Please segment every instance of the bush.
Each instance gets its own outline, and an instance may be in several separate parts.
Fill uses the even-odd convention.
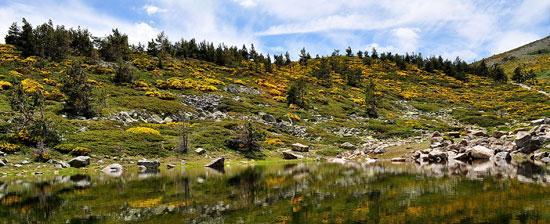
[[[306,81],[303,79],[298,79],[290,86],[288,91],[287,92],[287,104],[289,105],[293,105],[291,104],[297,105],[300,107],[304,108],[307,106],[305,98],[306,94]]]
[[[139,134],[154,135],[160,135],[160,132],[154,129],[146,127],[133,127],[135,128],[130,128],[125,131],[131,133],[135,134]]]
[[[20,151],[20,147],[19,145],[3,142],[1,143],[0,144],[0,150],[1,152],[10,153],[14,153]]]
[[[114,83],[118,84],[127,83],[131,83],[134,81],[135,77],[133,69],[127,64],[120,60],[117,64],[116,71],[113,80]]]
[[[78,116],[91,117],[95,115],[95,112],[93,108],[92,89],[92,85],[88,81],[88,76],[83,70],[80,63],[76,63],[70,66],[62,80],[62,85],[61,90],[67,98],[64,107],[64,111],[65,111],[72,115]]]
[[[10,82],[4,81],[0,81],[0,90],[5,90],[9,89],[13,86]]]

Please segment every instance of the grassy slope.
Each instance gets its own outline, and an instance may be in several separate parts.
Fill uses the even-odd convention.
[[[538,79],[538,82],[535,86],[547,92],[550,92],[550,36],[544,38],[514,49],[490,57],[485,59],[488,65],[499,64],[510,77],[516,67],[521,66],[527,70],[533,69],[537,75]]]
[[[380,138],[419,136],[424,131],[445,131],[457,128],[447,122],[446,114],[464,123],[502,129],[511,128],[507,123],[550,116],[550,105],[546,96],[508,84],[496,85],[487,79],[471,75],[467,83],[439,74],[429,74],[414,67],[399,72],[392,63],[380,62],[368,67],[361,64],[357,58],[341,58],[354,61],[355,66],[362,68],[365,76],[373,79],[377,86],[382,119],[349,119],[352,114],[364,116],[363,89],[345,85],[339,74],[333,74],[333,84],[331,88],[322,87],[315,78],[307,77],[309,85],[307,98],[310,109],[289,108],[283,100],[289,82],[306,74],[319,62],[313,61],[307,68],[296,64],[276,69],[273,74],[257,73],[251,64],[236,68],[221,67],[204,61],[171,59],[162,70],[156,69],[156,59],[143,55],[133,55],[130,61],[138,70],[138,80],[148,85],[137,88],[133,85],[116,86],[110,81],[114,71],[103,63],[84,65],[98,93],[106,99],[101,111],[103,117],[122,110],[143,109],[158,114],[172,114],[181,111],[193,112],[194,108],[184,105],[180,99],[165,100],[145,95],[147,91],[169,92],[176,95],[187,94],[201,94],[205,92],[195,88],[178,90],[174,89],[160,90],[154,85],[160,80],[175,78],[192,80],[197,87],[217,87],[211,93],[224,96],[222,102],[233,119],[190,121],[192,133],[190,137],[192,148],[204,147],[210,156],[222,155],[232,157],[243,157],[241,153],[228,149],[223,142],[237,134],[232,127],[243,124],[243,117],[252,117],[259,112],[266,112],[282,120],[288,120],[292,117],[299,117],[294,123],[307,128],[308,136],[302,139],[269,126],[255,122],[256,127],[267,134],[266,141],[261,144],[267,150],[248,156],[254,158],[271,158],[280,156],[276,150],[296,142],[314,145],[316,155],[335,155],[339,150],[338,145],[344,142],[360,144],[364,136],[369,135]],[[90,148],[95,155],[119,155],[158,157],[174,155],[173,148],[177,145],[179,137],[179,124],[133,124],[129,126],[106,120],[78,120],[62,118],[59,111],[62,107],[62,100],[49,100],[48,105],[48,117],[63,134],[64,143]],[[0,79],[14,84],[26,78],[32,78],[43,84],[48,92],[53,93],[57,89],[60,76],[75,58],[71,58],[61,62],[44,62],[36,58],[22,58],[9,46],[0,44]],[[257,95],[228,93],[221,89],[230,84],[238,84],[260,89],[263,94]],[[150,127],[160,131],[161,136],[132,134],[124,131],[133,126]],[[342,127],[355,128],[366,131],[365,135],[342,137],[330,132]],[[5,92],[0,97],[0,110],[5,124],[11,115]],[[333,120],[319,122],[311,122],[316,114]],[[204,158],[193,153],[183,157],[189,160]],[[416,114],[410,115],[411,110],[419,110]],[[87,131],[78,131],[85,126]],[[236,96],[240,97],[239,101],[233,100]],[[24,149],[27,153],[32,149]]]

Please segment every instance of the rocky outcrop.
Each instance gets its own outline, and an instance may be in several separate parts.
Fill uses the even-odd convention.
[[[206,154],[206,150],[203,148],[198,148],[194,150],[195,152],[196,153],[200,155],[204,154],[205,152]]]
[[[550,142],[550,124],[542,124],[533,128],[529,131],[521,131],[517,133],[514,141],[516,146],[516,150],[520,152],[528,154],[533,152],[549,142]]]
[[[340,146],[340,148],[346,149],[350,150],[355,149],[355,145],[353,145],[353,144],[349,142],[344,142],[346,143],[342,143]]]
[[[236,94],[241,93],[254,95],[258,95],[262,92],[258,90],[253,88],[241,85],[233,84],[231,84],[226,86],[222,89],[225,91]]]
[[[308,152],[310,148],[309,146],[299,143],[295,143],[291,145],[291,147],[292,151],[299,152]]]
[[[219,158],[217,158],[213,160],[209,163],[206,165],[205,166],[205,167],[209,167],[215,169],[224,169],[224,164],[225,158],[221,157]]]
[[[294,151],[288,150],[282,152],[283,159],[287,160],[302,159],[303,157],[303,156],[293,152]]]
[[[137,163],[138,166],[142,166],[147,170],[158,170],[159,166],[160,166],[160,162],[158,161],[156,161],[143,159],[141,161],[140,159]]]
[[[71,167],[78,168],[80,168],[88,166],[90,163],[90,157],[88,156],[78,156],[78,157],[71,159],[68,163]]]

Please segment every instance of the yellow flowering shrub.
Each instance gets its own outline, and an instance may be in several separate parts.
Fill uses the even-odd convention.
[[[0,144],[0,151],[7,153],[12,153],[20,151],[20,147],[19,145],[3,142],[1,143]]]
[[[272,99],[278,102],[281,102],[282,103],[287,101],[286,97],[282,96],[274,96]]]
[[[10,82],[6,81],[4,81],[0,80],[0,88],[1,90],[5,90],[9,89],[13,86]]]
[[[182,79],[176,78],[171,78],[165,81],[161,80],[157,80],[155,85],[159,88],[164,89],[177,89],[181,90],[186,89],[193,89],[201,91],[209,92],[218,90],[218,88],[214,86],[207,83],[208,82],[199,81],[189,78]]]
[[[34,93],[38,91],[42,91],[43,90],[43,86],[41,84],[34,80],[29,78],[22,80],[21,82],[24,92],[29,93]]]
[[[289,112],[288,114],[287,114],[290,119],[294,121],[299,121],[302,119],[297,115]]]
[[[48,100],[56,101],[58,102],[63,101],[65,96],[59,89],[55,88],[50,91],[46,91],[44,94],[45,98]]]
[[[150,88],[149,84],[144,81],[135,81],[133,84],[133,88],[137,90],[141,90],[144,91],[149,89]]]
[[[38,57],[36,56],[32,56],[28,57],[22,61],[24,63],[28,65],[32,65],[36,63],[38,61]]]
[[[134,127],[126,130],[126,132],[134,134],[141,134],[156,135],[160,135],[160,132],[157,130],[151,128],[145,127]]]
[[[23,75],[19,72],[14,70],[12,70],[8,72],[8,75],[12,77],[20,77]]]
[[[149,208],[154,207],[160,204],[162,200],[162,197],[157,197],[159,198],[154,198],[142,200],[137,200],[128,202],[129,206],[135,208]]]
[[[56,86],[57,84],[58,83],[54,80],[48,78],[44,78],[43,81],[45,83],[48,85],[52,86]]]
[[[155,97],[165,100],[172,100],[176,99],[176,95],[173,94],[168,92],[154,91],[147,91],[145,94],[146,96]]]
[[[282,145],[283,144],[282,140],[281,140],[277,138],[267,138],[265,141],[266,144],[274,146]]]

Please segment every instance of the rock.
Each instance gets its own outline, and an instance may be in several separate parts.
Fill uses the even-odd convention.
[[[505,161],[507,162],[511,161],[512,157],[511,157],[510,153],[506,152],[499,152],[497,153],[492,157],[494,161]]]
[[[498,139],[501,138],[501,137],[506,135],[506,133],[504,132],[498,131],[493,132],[493,136],[492,134],[493,137]]]
[[[6,166],[7,164],[6,160],[2,159],[0,159],[0,167]]]
[[[464,161],[470,161],[472,159],[469,152],[464,152],[466,153],[461,153],[457,154],[454,158],[455,160]]]
[[[406,162],[406,159],[401,157],[395,157],[397,158],[392,158],[391,161],[394,162]]]
[[[224,164],[225,158],[222,157],[218,158],[217,158],[211,161],[211,162],[204,166],[207,167],[208,167],[216,169],[222,169],[224,168]]]
[[[195,153],[196,153],[200,155],[204,154],[205,152],[206,154],[206,150],[202,148],[197,148],[196,150],[195,148]]]
[[[432,145],[433,143],[442,142],[445,140],[441,137],[432,137],[431,140]]]
[[[0,157],[4,157],[8,155],[4,152],[0,151]]]
[[[56,168],[67,168],[71,166],[67,163],[67,162],[55,160],[51,160],[51,163],[55,165]]]
[[[291,145],[292,149],[292,151],[301,152],[308,152],[309,150],[309,146],[301,144],[302,143],[295,143]]]
[[[487,132],[482,130],[474,130],[471,132],[472,136],[481,137],[488,137]]]
[[[372,149],[372,153],[377,154],[381,154],[385,153],[385,148],[384,146],[380,146],[378,147],[373,150]]]
[[[435,131],[432,135],[431,137],[433,138],[436,137],[442,137],[441,133],[437,131]]]
[[[463,146],[464,147],[469,145],[469,144],[468,140],[464,139],[459,142],[459,146]]]
[[[263,116],[262,114],[262,119],[267,122],[272,123],[276,122],[276,121],[275,117],[269,114],[264,114]]]
[[[340,164],[344,164],[348,161],[346,159],[340,158],[331,158],[326,161],[330,163]]]
[[[523,153],[527,154],[531,153],[539,148],[541,143],[539,139],[533,139],[533,132],[521,131],[517,133],[514,141],[516,145],[517,150]]]
[[[438,163],[447,161],[448,157],[448,156],[446,153],[439,150],[433,150],[428,153],[428,160],[431,162],[436,162]]]
[[[88,166],[90,163],[90,157],[88,156],[79,156],[77,157],[72,159],[67,163],[72,167],[79,168]]]
[[[167,164],[167,169],[172,169],[176,167],[174,164]]]
[[[140,159],[137,163],[138,166],[141,166],[145,167],[146,170],[157,170],[159,168],[160,164],[160,162],[159,161],[155,161],[143,159],[141,161]]]
[[[542,118],[540,119],[534,120],[530,122],[531,124],[531,125],[535,126],[545,124],[550,124],[550,118]]]
[[[119,164],[115,163],[116,164],[111,164],[107,166],[102,170],[104,174],[121,173],[123,170],[123,166]]]
[[[534,153],[530,158],[533,160],[540,160],[546,157],[550,157],[550,152],[540,152],[538,151]]]
[[[282,152],[283,158],[283,159],[288,160],[299,159],[304,158],[302,157],[304,156],[293,153],[291,150],[287,150]]]
[[[343,142],[340,146],[340,148],[347,149],[352,150],[350,149],[355,149],[355,145],[351,144],[353,143],[346,142],[344,144]]]
[[[493,157],[494,152],[493,150],[486,147],[484,146],[479,145],[472,147],[470,150],[470,154],[473,159],[487,159],[491,158],[492,155]]]
[[[447,132],[447,136],[454,138],[459,138],[460,136],[460,132],[456,131],[452,131],[454,132]]]
[[[550,157],[544,157],[544,158],[540,160],[545,163],[550,163]]]

